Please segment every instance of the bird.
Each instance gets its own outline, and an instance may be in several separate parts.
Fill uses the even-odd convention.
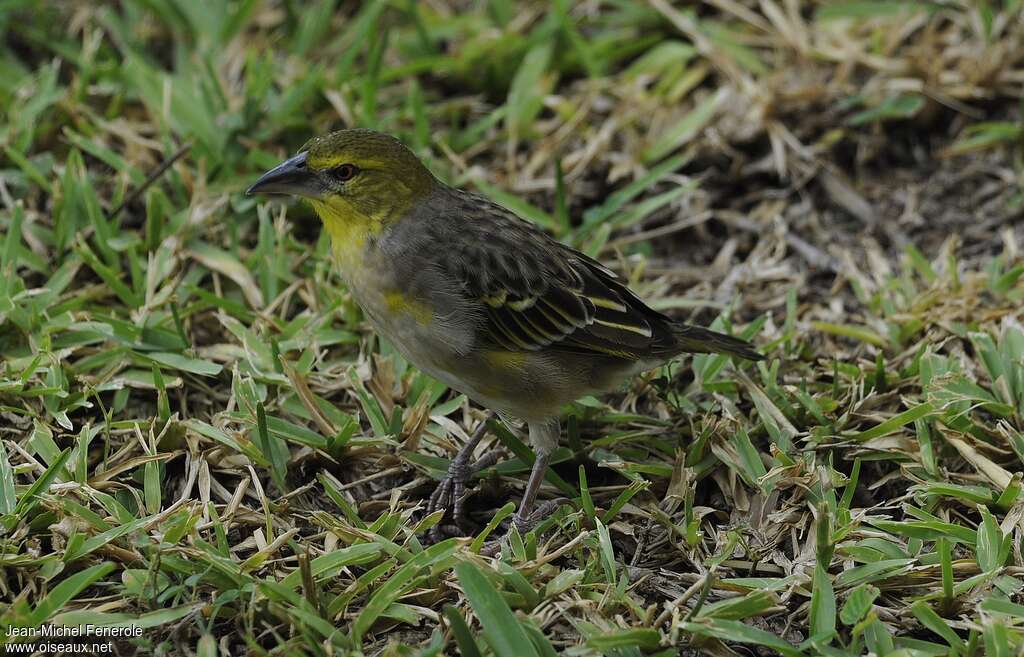
[[[511,524],[525,530],[533,524],[537,495],[560,436],[560,408],[584,396],[609,392],[633,375],[658,367],[684,353],[718,353],[750,360],[764,359],[750,342],[705,328],[681,323],[648,306],[618,275],[595,259],[551,237],[538,226],[485,197],[442,183],[399,138],[370,129],[344,129],[310,139],[296,154],[259,177],[246,193],[295,196],[309,202],[331,238],[334,260],[349,291],[377,333],[387,339],[412,365],[502,417],[525,422],[534,458],[528,482]],[[452,517],[450,527],[465,528],[464,495],[472,475],[497,461],[496,452],[472,460],[489,423],[480,422],[429,499],[426,511]]]

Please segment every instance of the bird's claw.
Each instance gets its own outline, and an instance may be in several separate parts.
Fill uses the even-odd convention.
[[[470,533],[466,528],[466,518],[464,503],[468,493],[467,486],[472,476],[481,470],[496,463],[500,455],[496,452],[490,452],[470,465],[462,454],[456,456],[449,466],[447,474],[434,491],[428,501],[427,516],[441,510],[450,510],[451,523],[440,522],[430,529],[429,536],[434,542],[449,536]]]
[[[533,529],[562,505],[569,502],[568,498],[562,497],[548,500],[540,504],[528,515],[524,517],[517,512],[509,523],[508,528],[500,538],[484,543],[480,551],[481,555],[493,557],[500,553],[502,544],[507,543],[514,527],[520,535],[524,535]]]

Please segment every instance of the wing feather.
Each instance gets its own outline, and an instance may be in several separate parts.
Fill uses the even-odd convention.
[[[646,306],[618,280],[615,274],[597,261],[550,238],[537,227],[482,197],[468,195],[460,197],[461,207],[453,209],[466,218],[458,231],[435,235],[434,241],[446,247],[439,260],[447,275],[457,279],[467,297],[478,302],[482,319],[478,330],[483,341],[508,351],[534,351],[546,349],[638,359],[666,350],[674,342],[669,319]]]

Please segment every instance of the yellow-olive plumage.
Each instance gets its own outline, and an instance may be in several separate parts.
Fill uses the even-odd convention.
[[[551,452],[557,447],[559,407],[582,396],[609,390],[628,376],[655,367],[683,352],[723,353],[750,359],[761,358],[749,343],[708,329],[681,324],[648,307],[609,270],[589,257],[554,240],[532,224],[483,197],[451,187],[437,180],[405,146],[389,135],[367,130],[344,130],[310,140],[299,153],[259,179],[249,191],[297,195],[310,201],[330,235],[341,275],[374,327],[417,367],[494,411],[527,421],[537,460],[518,514],[521,521],[529,514]],[[464,480],[469,471],[468,452],[457,458],[452,477]],[[460,498],[462,480],[444,496]]]

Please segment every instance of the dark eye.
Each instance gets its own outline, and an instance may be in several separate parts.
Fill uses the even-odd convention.
[[[333,174],[335,178],[341,181],[347,181],[352,179],[357,174],[358,168],[351,164],[343,164],[333,169]]]

